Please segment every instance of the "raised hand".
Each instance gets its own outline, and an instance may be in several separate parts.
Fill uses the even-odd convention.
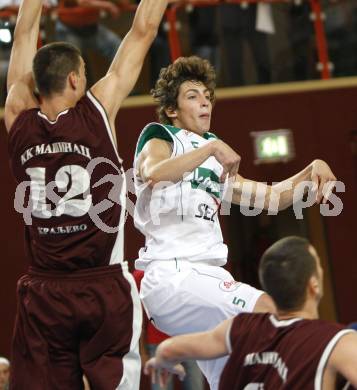
[[[237,175],[241,158],[229,145],[220,140],[217,140],[212,142],[214,148],[213,153],[214,156],[217,160],[223,167],[223,171],[220,179],[221,183],[225,181],[227,174],[231,177],[235,177]]]
[[[144,374],[151,376],[151,381],[154,385],[156,382],[157,377],[160,387],[165,387],[171,374],[177,375],[182,382],[186,374],[184,367],[180,364],[171,363],[162,361],[160,362],[158,358],[155,357],[148,360],[145,365],[144,370]]]
[[[323,200],[323,204],[327,202],[330,196],[335,185],[336,178],[332,171],[326,162],[322,160],[313,160],[312,166],[311,179],[313,183],[313,190],[316,191],[316,202],[319,203]]]

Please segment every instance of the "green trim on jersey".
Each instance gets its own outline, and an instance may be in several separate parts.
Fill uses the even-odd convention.
[[[174,136],[181,131],[185,129],[178,128],[171,125],[165,125],[158,123],[149,123],[144,129],[138,141],[136,152],[136,157],[141,152],[147,142],[152,139],[156,138],[164,140],[171,143],[174,142],[173,136]],[[214,133],[207,132],[202,135],[202,137],[207,140],[212,139],[219,139]],[[182,144],[181,140],[177,139],[181,144]]]
[[[210,169],[205,168],[201,167],[197,167],[193,172],[194,177],[191,181],[191,189],[201,189],[214,196],[219,199],[221,198],[220,185],[219,179],[217,175]]]
[[[218,139],[218,137],[214,134],[209,132],[205,132],[202,136],[204,139],[208,140],[212,138],[214,139]]]
[[[169,125],[161,125],[163,126],[167,129],[174,135],[180,131],[184,129],[173,127],[175,126]]]
[[[136,156],[141,152],[147,142],[152,139],[155,138],[161,139],[169,142],[173,142],[173,138],[169,135],[168,131],[165,130],[166,126],[164,127],[163,125],[157,124],[152,124],[147,127],[141,136],[139,140],[136,152]]]

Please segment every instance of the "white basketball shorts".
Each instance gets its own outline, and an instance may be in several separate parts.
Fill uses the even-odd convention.
[[[264,292],[246,284],[235,281],[230,273],[221,267],[183,260],[169,260],[167,261],[153,261],[146,267],[144,277],[141,283],[140,296],[148,316],[157,328],[171,336],[188,333],[207,331],[215,327],[224,320],[232,317],[242,312],[252,312],[258,299]],[[206,377],[212,390],[218,389],[219,377],[227,358],[222,358],[214,360],[197,362]]]

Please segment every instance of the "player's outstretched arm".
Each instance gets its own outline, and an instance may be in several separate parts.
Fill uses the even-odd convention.
[[[272,203],[273,199],[277,199],[278,203],[278,210],[282,210],[290,206],[294,202],[302,199],[308,188],[304,185],[299,185],[305,182],[312,182],[312,189],[316,194],[316,203],[326,202],[331,194],[336,180],[335,176],[327,163],[321,160],[315,160],[297,174],[289,178],[271,186],[264,183],[260,183],[246,179],[237,174],[233,187],[232,202],[236,204],[242,204],[252,206],[255,204],[263,205],[263,209],[268,209]]]
[[[223,169],[222,179],[228,174],[234,178],[237,173],[240,160],[239,155],[235,152],[226,144],[219,140],[210,142],[205,145],[178,157],[170,158],[172,152],[170,143],[161,139],[154,138],[147,142],[139,156],[138,163],[139,174],[143,181],[148,182],[151,187],[160,182],[166,181],[175,183],[183,179],[184,175],[191,172],[211,156],[215,156],[222,165]]]
[[[357,369],[356,371],[357,363],[357,332],[351,332],[341,337],[341,338],[337,343],[331,354],[327,364],[327,370],[331,370],[333,374],[334,373],[339,373],[350,382],[354,388],[357,388]]]
[[[42,5],[43,0],[23,0],[20,7],[14,34],[14,40],[11,53],[7,78],[7,86],[8,96],[5,105],[5,124],[8,132],[17,117],[22,111],[33,107],[37,107],[38,103],[32,92],[33,90],[32,67],[32,62],[37,50],[37,46]]]
[[[221,357],[226,355],[230,352],[226,343],[227,333],[230,329],[233,319],[228,319],[223,322],[214,329],[210,331],[190,334],[173,337],[162,342],[158,347],[154,358],[150,359],[145,366],[144,372],[153,378],[157,375],[161,376],[160,383],[164,382],[168,372],[178,375],[182,378],[184,374],[183,367],[178,363],[182,361],[192,359],[206,360]]]
[[[146,55],[156,35],[161,20],[168,3],[173,2],[172,0],[141,0],[136,12],[132,26],[122,42],[105,77],[98,81],[91,89],[92,93],[101,103],[107,112],[110,121],[113,123],[123,100],[126,98],[133,88],[138,78]]]

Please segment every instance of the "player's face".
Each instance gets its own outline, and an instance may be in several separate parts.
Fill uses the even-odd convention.
[[[5,388],[9,381],[9,366],[6,364],[0,363],[0,390],[6,389]]]
[[[319,286],[319,291],[317,295],[317,299],[319,302],[323,295],[323,269],[322,269],[320,260],[319,256],[314,248],[315,247],[310,246],[309,249],[310,252],[313,256],[314,257],[316,262],[317,278]]]
[[[178,106],[176,110],[168,112],[167,113],[171,118],[175,127],[183,128],[183,129],[191,131],[200,135],[210,130],[210,126],[212,109],[212,104],[210,100],[210,93],[206,86],[200,82],[190,81],[186,81],[181,84],[177,100]]]

